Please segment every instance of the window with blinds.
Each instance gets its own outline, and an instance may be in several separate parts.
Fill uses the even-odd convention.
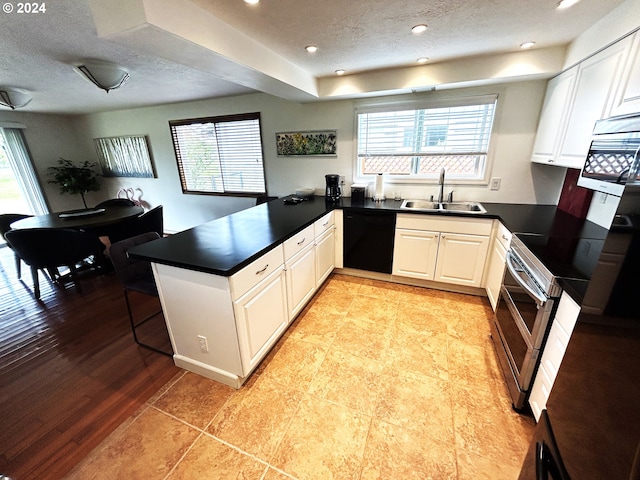
[[[480,180],[484,179],[497,96],[491,95],[449,101],[448,103],[419,108],[403,107],[394,109],[387,107],[380,111],[373,107],[357,111],[358,171],[359,176],[380,174],[408,176],[417,179],[430,179],[437,178],[441,169],[446,168],[447,177],[462,180]]]
[[[244,114],[174,121],[169,122],[183,193],[243,196],[257,196],[266,194],[264,167],[259,113]]]

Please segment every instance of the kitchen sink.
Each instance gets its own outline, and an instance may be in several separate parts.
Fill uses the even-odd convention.
[[[442,203],[423,200],[404,200],[400,208],[406,210],[429,211],[435,212],[436,211],[456,213],[472,213],[481,214],[486,213],[486,209],[479,202],[442,202]]]

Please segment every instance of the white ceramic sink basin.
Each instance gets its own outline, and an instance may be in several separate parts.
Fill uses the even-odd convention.
[[[486,213],[486,209],[479,202],[443,202],[441,203],[423,200],[404,200],[400,208],[408,210],[427,211],[438,211],[456,213],[470,213],[481,214]]]

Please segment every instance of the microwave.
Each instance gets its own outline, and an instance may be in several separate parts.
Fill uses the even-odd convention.
[[[640,115],[634,114],[605,119],[596,122],[587,156],[579,177],[577,185],[583,187],[621,197],[626,187],[640,187]]]

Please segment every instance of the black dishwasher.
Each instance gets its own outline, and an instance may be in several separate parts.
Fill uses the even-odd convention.
[[[344,227],[343,247],[344,251],[343,263],[345,267],[384,273],[392,273],[393,250],[396,216],[395,212],[365,211],[355,211],[345,210],[343,215]]]

